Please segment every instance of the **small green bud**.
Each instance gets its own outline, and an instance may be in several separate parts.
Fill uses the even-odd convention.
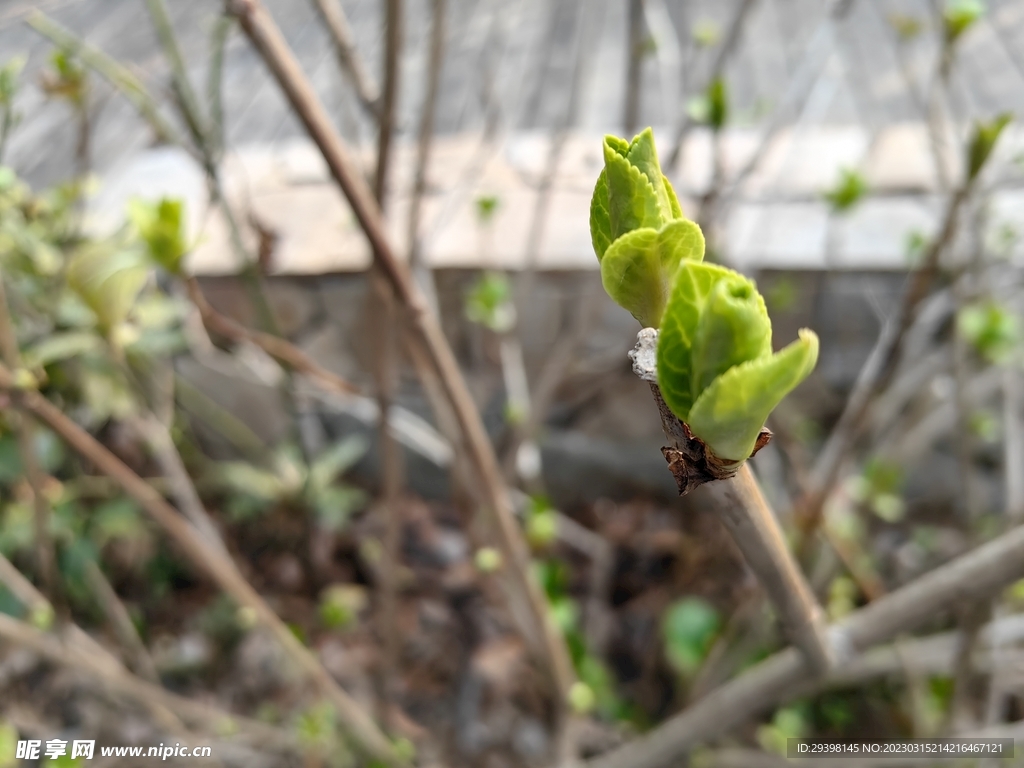
[[[567,696],[568,702],[576,714],[584,715],[592,711],[596,704],[596,696],[592,688],[584,682],[578,681],[571,686]]]
[[[477,569],[483,573],[494,573],[502,567],[503,563],[503,558],[501,552],[493,547],[481,547],[475,554],[474,560]]]

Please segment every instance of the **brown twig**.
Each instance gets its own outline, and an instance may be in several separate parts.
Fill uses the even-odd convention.
[[[432,22],[426,88],[418,135],[415,177],[410,205],[408,223],[409,265],[436,312],[436,291],[429,268],[423,262],[423,244],[420,232],[423,200],[427,190],[427,176],[431,149],[434,133],[435,114],[439,95],[445,48],[447,0],[432,0]]]
[[[1024,576],[1024,528],[1017,528],[923,576],[906,586],[855,612],[830,630],[842,655],[847,658],[943,614],[950,606],[988,598],[1008,584]],[[637,740],[588,762],[588,768],[656,768],[672,761],[698,743],[707,742],[796,692],[810,672],[800,653],[793,647],[772,656],[709,694],[698,702]]]
[[[560,695],[566,695],[574,676],[565,645],[548,612],[546,601],[540,587],[529,575],[529,555],[516,522],[494,453],[456,360],[437,321],[429,309],[423,294],[393,247],[372,194],[272,18],[258,0],[227,0],[227,9],[238,17],[242,28],[269,67],[307,131],[320,148],[333,177],[344,192],[371,245],[375,260],[391,284],[409,322],[414,343],[422,348],[439,377],[446,399],[450,402],[484,496],[484,510],[493,517],[526,611],[516,614],[530,617],[521,627],[527,640],[542,654]]]
[[[203,294],[198,282],[195,278],[187,278],[187,285],[190,297],[199,310],[205,326],[215,333],[235,342],[248,342],[257,346],[276,360],[295,371],[305,374],[330,390],[342,394],[356,394],[359,390],[346,380],[322,367],[301,350],[289,342],[275,335],[250,329],[221,314],[210,305]]]
[[[354,700],[342,690],[313,654],[295,636],[288,627],[245,579],[231,560],[216,549],[148,484],[112,453],[36,391],[24,391],[17,405],[46,424],[76,451],[100,471],[115,480],[174,540],[195,564],[241,605],[252,608],[259,620],[270,629],[296,664],[312,679],[335,707],[340,720],[355,742],[369,754],[391,766],[405,766],[406,762],[396,752],[388,739]],[[10,391],[15,383],[6,367],[0,367],[0,390]]]
[[[86,581],[124,649],[131,657],[135,671],[142,677],[152,683],[159,684],[159,676],[152,659],[141,638],[127,610],[98,564],[91,560],[87,560],[84,565]]]
[[[382,276],[378,268],[374,268],[371,275],[372,289],[377,299],[379,337],[374,374],[376,380],[379,415],[378,434],[382,470],[381,477],[382,490],[379,508],[385,519],[384,566],[381,570],[382,636],[384,659],[381,690],[386,713],[389,705],[395,704],[402,641],[398,626],[398,587],[401,556],[401,513],[399,502],[404,476],[401,450],[390,428],[389,417],[395,397],[398,358],[396,341],[399,323],[392,286]],[[379,113],[380,117],[374,192],[382,213],[386,209],[388,175],[391,165],[391,150],[397,104],[404,5],[402,0],[386,0],[384,68],[384,86]]]
[[[643,64],[646,52],[646,34],[647,30],[644,15],[644,0],[628,0],[628,50],[624,109],[622,122],[627,136],[633,136],[638,125],[641,97]]]
[[[380,95],[377,87],[358,53],[349,24],[339,0],[313,0],[315,5],[330,34],[341,69],[350,78],[358,100],[364,108],[375,120],[379,118],[379,103]]]

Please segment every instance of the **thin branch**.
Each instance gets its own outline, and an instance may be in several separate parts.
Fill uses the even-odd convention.
[[[177,131],[160,113],[156,100],[150,95],[141,81],[124,66],[97,48],[81,40],[37,10],[30,14],[26,20],[27,24],[59,47],[72,53],[116,87],[135,107],[148,123],[159,140],[186,147]]]
[[[115,481],[168,533],[191,560],[242,606],[252,607],[260,621],[270,629],[295,663],[311,678],[335,706],[339,719],[357,744],[369,754],[391,766],[408,765],[396,752],[388,739],[354,700],[342,690],[309,649],[302,645],[288,627],[245,579],[231,560],[216,549],[148,484],[112,453],[36,391],[24,391],[17,405],[46,424],[84,458]],[[0,366],[0,390],[10,391],[14,386],[9,370]]]
[[[707,493],[714,499],[713,507],[755,574],[777,612],[785,635],[803,651],[817,671],[824,672],[835,663],[835,656],[826,633],[826,621],[824,613],[799,569],[787,546],[779,525],[748,465],[744,463],[733,478],[709,484]]]
[[[242,27],[271,70],[295,111],[322,152],[333,176],[346,196],[371,245],[375,260],[391,284],[410,324],[415,345],[421,346],[432,366],[436,369],[446,397],[451,404],[484,496],[483,509],[493,516],[521,598],[530,620],[522,626],[525,638],[541,652],[560,694],[566,695],[572,682],[573,673],[565,645],[547,610],[547,604],[539,585],[529,574],[529,555],[516,521],[491,444],[453,353],[435,317],[431,314],[424,296],[392,244],[373,196],[344,143],[336,133],[323,107],[273,20],[259,0],[227,0],[227,9],[238,16]]]
[[[159,684],[159,676],[153,661],[140,636],[127,610],[98,564],[92,560],[87,560],[84,565],[86,581],[121,644],[131,657],[136,672],[145,679],[155,684]]]
[[[416,168],[408,221],[408,237],[410,269],[418,280],[433,310],[437,311],[436,291],[430,270],[424,263],[421,224],[423,200],[427,190],[427,176],[431,149],[434,133],[435,114],[439,96],[441,76],[444,60],[447,0],[432,0],[433,15],[426,88],[418,136]]]
[[[662,421],[664,431],[673,446],[662,449],[682,495],[701,485],[706,485],[715,510],[770,599],[789,638],[801,648],[814,672],[823,673],[834,663],[835,654],[825,633],[825,616],[787,546],[779,525],[747,463],[723,462],[673,414],[665,402],[658,384],[654,351],[657,343],[657,329],[645,328],[639,333],[636,348],[630,352],[634,372],[649,384]],[[753,453],[767,444],[772,434],[763,428]]]
[[[243,735],[256,743],[277,749],[297,750],[295,739],[288,732],[170,692],[130,674],[122,667],[101,662],[95,654],[87,651],[77,643],[70,643],[35,629],[27,624],[0,613],[0,638],[29,649],[53,663],[80,674],[84,673],[103,685],[107,689],[136,701],[151,709],[157,707],[170,711],[208,734],[220,733],[237,728]]]
[[[275,335],[249,329],[216,311],[206,299],[196,279],[188,278],[187,285],[190,296],[200,312],[204,325],[213,332],[235,342],[249,342],[257,346],[273,358],[284,365],[315,380],[327,389],[345,395],[357,394],[358,389],[348,381],[321,366],[300,349],[289,342]]]
[[[380,97],[377,87],[358,53],[349,24],[339,0],[314,0],[315,5],[329,31],[341,69],[350,79],[359,101],[366,111],[376,120],[378,119],[378,101]]]
[[[180,510],[213,547],[220,549],[226,556],[227,551],[216,527],[206,510],[195,488],[167,427],[152,412],[132,419],[130,424],[147,445],[162,473],[168,480],[172,497]]]
[[[829,630],[845,660],[836,669],[841,670],[859,652],[906,632],[942,614],[955,604],[986,599],[1024,575],[1024,528],[1018,528],[922,576],[912,583],[855,612]],[[674,760],[697,744],[710,741],[753,716],[768,709],[797,691],[810,672],[796,648],[788,648],[772,656],[709,694],[698,702],[637,740],[588,762],[588,768],[657,768]]]

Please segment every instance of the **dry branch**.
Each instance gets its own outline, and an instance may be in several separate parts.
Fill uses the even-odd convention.
[[[529,555],[516,522],[494,452],[453,353],[424,296],[392,244],[375,199],[331,121],[272,18],[258,0],[227,0],[226,7],[233,13],[279,83],[293,109],[323,153],[330,172],[343,191],[370,244],[377,264],[390,283],[412,331],[413,342],[422,348],[436,370],[446,398],[450,401],[484,497],[483,507],[494,519],[521,599],[525,599],[525,611],[512,611],[530,618],[522,627],[525,638],[541,653],[560,694],[567,693],[574,677],[565,645],[548,612],[546,601],[538,583],[529,576]]]

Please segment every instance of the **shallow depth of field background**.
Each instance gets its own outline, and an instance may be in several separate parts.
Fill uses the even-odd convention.
[[[585,760],[650,730],[785,644],[758,585],[699,491],[680,500],[659,448],[666,442],[647,385],[632,374],[627,356],[639,326],[604,294],[588,230],[590,194],[602,166],[601,137],[654,127],[663,169],[707,239],[709,258],[754,277],[772,315],[776,349],[810,326],[822,339],[817,371],[771,415],[774,439],[751,464],[830,620],[835,622],[1024,520],[1024,386],[1021,382],[1024,147],[1024,9],[1022,0],[403,0],[392,143],[382,202],[390,234],[436,310],[498,456],[540,582],[583,684],[572,744]],[[229,558],[330,674],[421,766],[554,766],[564,738],[545,674],[518,632],[510,600],[491,572],[502,567],[461,450],[375,287],[370,247],[320,154],[251,43],[216,1],[165,0],[182,59],[176,69],[143,0],[0,0],[0,270],[23,356],[44,381],[42,393],[180,509],[184,495],[206,509]],[[339,725],[338,714],[251,613],[225,596],[118,486],[44,427],[32,435],[46,494],[28,482],[10,398],[0,394],[0,554],[52,601],[57,619],[43,622],[0,572],[0,612],[38,629],[20,640],[0,632],[0,768],[11,767],[17,739],[90,738],[101,744],[211,743],[220,765],[370,766]],[[949,601],[948,611],[843,677],[794,690],[687,753],[693,766],[780,766],[788,737],[901,738],[997,733],[1024,740],[1024,581],[981,601]],[[187,271],[219,317],[280,336],[359,391],[348,395],[203,322],[183,282],[155,269],[112,331],[76,298],[64,270],[72,255],[89,246],[114,258],[141,248],[131,206],[164,198],[182,202]],[[317,7],[339,0],[265,0],[265,5],[368,179],[377,167],[378,126]],[[87,664],[59,663],[39,649],[45,630],[185,699],[262,722],[265,738],[174,715],[104,685]],[[908,282],[934,250],[937,269],[915,322],[837,462],[830,439],[880,335],[899,318]],[[365,87],[378,96],[384,79],[385,0],[341,0]],[[1011,117],[977,179],[969,180],[970,138],[1003,115]],[[156,119],[94,66],[97,49],[143,84]],[[36,495],[45,495],[54,560],[49,576],[39,567]],[[381,446],[379,385],[392,377],[391,454]],[[440,59],[430,56],[438,10],[443,8]],[[183,74],[203,125],[189,125]],[[93,53],[69,52],[54,40],[83,40]],[[104,765],[149,764],[103,757]]]

